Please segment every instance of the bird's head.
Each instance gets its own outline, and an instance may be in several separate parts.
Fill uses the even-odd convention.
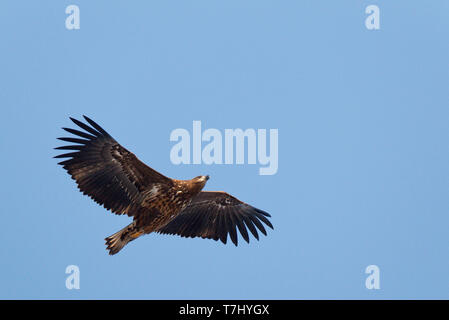
[[[198,176],[193,179],[193,182],[198,185],[201,186],[201,190],[204,187],[207,181],[208,179],[209,181],[209,175],[201,175],[203,176]]]

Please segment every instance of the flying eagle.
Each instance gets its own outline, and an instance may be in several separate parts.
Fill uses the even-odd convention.
[[[222,241],[226,245],[228,233],[236,247],[238,243],[237,228],[243,238],[249,243],[248,229],[255,238],[259,239],[257,228],[266,236],[266,231],[262,222],[271,228],[274,228],[268,219],[269,214],[243,202],[225,192],[219,191],[202,191],[209,176],[198,176],[190,180],[181,180],[171,179],[154,170],[143,163],[132,153],[123,147],[102,128],[90,118],[83,116],[88,124],[72,118],[69,119],[86,132],[68,128],[62,128],[77,137],[65,137],[57,139],[75,144],[54,148],[60,150],[70,150],[71,152],[58,155],[54,158],[70,158],[59,163],[76,182],[81,192],[117,215],[126,214],[133,218],[133,222],[121,230],[105,239],[110,256],[116,254],[128,243],[145,234],[156,232],[163,234],[179,235],[183,237],[199,237]]]

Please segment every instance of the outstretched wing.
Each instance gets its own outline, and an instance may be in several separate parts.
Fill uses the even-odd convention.
[[[238,240],[236,229],[237,228],[244,239],[249,243],[249,237],[247,229],[251,232],[256,239],[260,239],[257,230],[258,229],[265,235],[267,234],[262,222],[273,229],[273,226],[267,218],[271,216],[268,213],[253,207],[224,192],[208,191],[202,191],[192,200],[191,204],[187,207],[172,221],[164,227],[158,230],[159,233],[179,235],[183,237],[199,237],[217,240],[219,239],[226,245],[228,233],[233,243],[237,246]]]
[[[140,210],[141,191],[155,184],[169,186],[173,184],[172,180],[166,177],[142,163],[135,155],[123,147],[102,128],[92,120],[85,116],[86,124],[73,118],[69,118],[86,132],[68,128],[62,128],[68,132],[73,134],[77,137],[71,137],[57,138],[63,141],[70,142],[75,144],[54,148],[60,150],[71,150],[72,152],[59,155],[54,158],[70,158],[57,164],[63,166],[75,181],[82,192],[107,209],[117,214],[127,214],[132,217]]]

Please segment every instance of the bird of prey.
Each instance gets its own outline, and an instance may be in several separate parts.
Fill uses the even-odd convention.
[[[209,176],[198,176],[190,180],[170,179],[141,162],[135,155],[122,146],[94,121],[83,115],[86,123],[69,118],[84,131],[68,128],[62,128],[75,136],[57,138],[74,144],[54,148],[60,150],[70,150],[70,152],[58,155],[54,158],[70,158],[59,163],[76,182],[80,191],[108,210],[118,215],[126,214],[134,219],[131,224],[105,239],[110,256],[116,254],[128,243],[143,235],[154,232],[165,234],[178,235],[182,237],[197,237],[220,240],[226,245],[228,233],[233,243],[238,246],[237,228],[243,238],[249,243],[248,229],[255,238],[259,239],[257,228],[266,236],[266,231],[262,222],[271,228],[273,227],[267,217],[271,217],[268,213],[243,202],[223,191],[202,191]]]

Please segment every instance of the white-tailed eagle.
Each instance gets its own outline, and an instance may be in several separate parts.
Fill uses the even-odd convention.
[[[84,116],[87,124],[75,119],[69,118],[84,131],[67,128],[62,128],[76,137],[64,137],[59,139],[73,144],[54,148],[60,150],[67,150],[71,152],[58,155],[54,158],[69,158],[59,163],[76,182],[80,191],[92,198],[97,203],[116,214],[126,214],[133,217],[133,222],[121,230],[105,239],[110,255],[116,254],[129,242],[141,236],[152,232],[177,235],[184,237],[199,237],[222,241],[226,245],[228,233],[232,242],[237,246],[238,242],[237,229],[245,240],[249,243],[249,232],[259,240],[258,230],[266,235],[263,223],[272,228],[274,228],[267,218],[269,214],[243,202],[223,191],[202,191],[210,176],[199,176],[189,180],[170,179],[144,164],[132,153],[123,147],[102,128],[88,117]]]

